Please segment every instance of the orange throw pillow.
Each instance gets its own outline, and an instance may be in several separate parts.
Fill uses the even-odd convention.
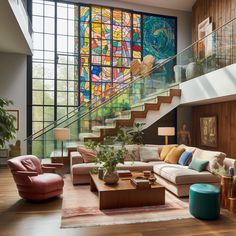
[[[164,145],[161,151],[160,156],[160,160],[164,161],[168,153],[170,152],[173,147],[173,145]]]
[[[96,154],[93,150],[83,147],[78,147],[77,149],[79,153],[80,153],[82,157],[84,162],[86,163],[90,163],[95,161],[96,155]]]
[[[181,155],[185,150],[184,148],[179,147],[176,147],[172,148],[170,152],[167,155],[164,161],[171,164],[177,164],[179,159]]]

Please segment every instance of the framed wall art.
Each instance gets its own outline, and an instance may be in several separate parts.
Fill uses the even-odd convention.
[[[200,117],[200,129],[201,145],[206,146],[213,147],[217,147],[217,117],[215,116],[211,116],[209,117]]]
[[[12,115],[16,118],[14,123],[16,130],[19,130],[19,110],[7,110],[8,113]]]

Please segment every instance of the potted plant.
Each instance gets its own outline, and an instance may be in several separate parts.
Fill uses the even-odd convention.
[[[0,147],[4,147],[5,143],[9,141],[15,137],[15,134],[16,130],[14,124],[14,122],[16,118],[12,115],[8,113],[5,107],[12,103],[13,102],[2,98],[0,98]]]
[[[117,150],[112,146],[100,144],[96,144],[92,142],[90,142],[86,144],[86,146],[96,152],[96,155],[95,162],[99,164],[100,168],[101,166],[103,170],[103,179],[106,184],[114,184],[118,183],[119,177],[116,170],[117,166],[118,163],[124,164],[124,159],[127,154],[128,154],[128,150],[123,146]]]
[[[131,140],[133,144],[143,144],[144,140],[143,141],[143,136],[144,132],[142,131],[143,127],[146,124],[144,123],[135,123],[133,129],[129,131],[128,130],[128,134],[131,136]]]

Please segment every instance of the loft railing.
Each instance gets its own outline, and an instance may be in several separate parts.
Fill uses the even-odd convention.
[[[148,73],[135,77],[124,87],[113,91],[112,95],[105,101],[101,99],[96,104],[96,106],[90,106],[84,112],[79,111],[71,117],[58,125],[58,127],[69,127],[71,131],[71,140],[76,141],[84,136],[89,135],[95,136],[99,135],[99,127],[108,128],[114,127],[116,119],[122,118],[130,116],[130,111],[139,105],[141,107],[144,102],[152,99],[159,94],[165,93],[170,88],[183,82],[234,63],[236,58],[235,35],[236,26],[235,19],[233,19],[183,50],[183,51],[157,65]],[[53,128],[34,138],[32,143],[34,154],[43,157],[49,156],[52,150],[54,150],[57,144],[54,140],[53,135]]]

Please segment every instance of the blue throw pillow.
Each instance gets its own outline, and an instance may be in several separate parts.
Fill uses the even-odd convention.
[[[180,157],[178,163],[179,164],[183,166],[186,166],[191,158],[192,158],[192,153],[187,151],[184,151]]]
[[[193,159],[190,164],[189,167],[189,169],[192,169],[197,171],[200,172],[205,170],[209,162],[209,161],[194,159]]]

